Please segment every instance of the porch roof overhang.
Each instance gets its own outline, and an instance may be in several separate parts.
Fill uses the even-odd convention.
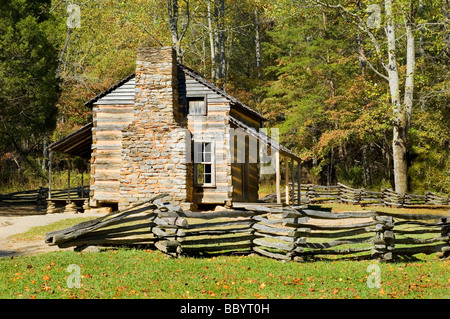
[[[248,135],[253,137],[265,144],[271,147],[277,151],[282,155],[290,158],[293,160],[300,162],[303,160],[287,148],[282,145],[262,132],[258,131],[254,128],[253,128],[238,120],[231,116],[230,117],[230,122],[234,124],[238,127],[244,130]]]
[[[46,148],[51,152],[58,152],[70,155],[71,156],[78,156],[87,159],[91,158],[92,138],[92,133],[93,123],[89,123],[78,130],[72,133],[50,145]]]

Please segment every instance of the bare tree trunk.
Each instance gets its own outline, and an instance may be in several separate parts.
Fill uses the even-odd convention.
[[[407,177],[406,146],[407,139],[406,135],[408,126],[406,112],[405,108],[402,104],[400,99],[399,78],[396,56],[396,38],[394,21],[392,9],[392,0],[385,0],[385,8],[387,24],[386,28],[388,49],[388,66],[387,68],[391,99],[391,103],[393,108],[394,117],[393,130],[393,141],[392,145],[393,149],[393,163],[394,169],[395,191],[399,193],[406,193],[408,188]]]
[[[412,30],[412,26],[410,22],[406,22],[407,49],[407,59],[406,72],[405,87],[404,102],[406,114],[406,128],[408,131],[409,127],[413,105],[414,82],[415,68],[415,41],[414,36]]]
[[[364,76],[365,74],[366,63],[364,49],[362,45],[362,41],[360,32],[359,30],[356,35],[358,47],[359,61],[359,66],[361,71],[361,75]],[[358,9],[361,9],[361,1],[359,0],[357,1],[357,5]]]
[[[178,32],[178,12],[179,14],[178,0],[167,0],[167,4],[169,21],[169,28],[172,36],[172,40],[173,46],[177,52],[178,55],[180,48]]]
[[[260,40],[259,23],[259,16],[258,9],[256,6],[255,11],[255,65],[257,69],[257,77],[260,77],[261,59],[261,44]]]
[[[181,45],[182,40],[189,26],[190,15],[189,12],[189,0],[185,0],[186,6],[185,18],[185,23],[182,24],[180,33],[178,29],[179,13],[179,7],[178,0],[167,0],[168,15],[169,21],[169,27],[172,37],[172,41],[173,47],[177,53],[177,58],[179,62],[182,62],[183,56],[183,51]]]
[[[224,23],[225,15],[225,0],[218,0],[217,10],[218,14],[218,46],[219,50],[218,55],[218,78],[225,81],[226,75],[226,60],[225,47],[226,43],[225,28],[225,21]]]
[[[215,54],[216,56],[215,49],[215,41],[214,32],[212,24],[211,1],[207,1],[208,21],[208,29],[210,41],[210,45],[211,63],[211,79],[214,83],[217,77],[216,72],[215,61],[216,59]]]

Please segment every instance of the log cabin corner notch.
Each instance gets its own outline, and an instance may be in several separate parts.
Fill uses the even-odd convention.
[[[286,182],[291,175],[292,186],[295,179],[294,162],[300,171],[300,158],[293,153],[259,131],[266,118],[217,87],[195,71],[177,62],[175,51],[170,47],[151,47],[138,50],[135,72],[84,104],[92,108],[93,122],[80,130],[91,132],[90,139],[78,144],[79,131],[49,146],[49,150],[70,154],[66,149],[72,145],[80,145],[79,154],[89,154],[91,167],[90,194],[90,207],[117,205],[121,210],[160,193],[168,193],[170,202],[181,205],[220,204],[231,205],[235,202],[254,202],[258,200],[259,164],[258,152],[251,152],[252,145],[263,143],[275,150],[277,182],[277,201],[281,203],[280,172],[280,155],[286,159]],[[234,142],[236,130],[245,135],[245,143],[240,146]],[[286,204],[290,201],[289,196],[295,191],[293,186],[286,194]],[[245,152],[241,157],[238,152]],[[293,170],[289,174],[288,167]]]

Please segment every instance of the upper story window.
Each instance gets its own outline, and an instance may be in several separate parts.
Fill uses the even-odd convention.
[[[187,114],[190,115],[207,115],[206,98],[207,97],[188,97],[187,100]]]

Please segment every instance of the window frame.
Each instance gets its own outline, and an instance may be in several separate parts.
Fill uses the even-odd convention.
[[[216,187],[216,176],[215,146],[215,142],[213,141],[201,140],[203,141],[193,141],[193,160],[194,168],[193,170],[194,186],[201,187]],[[202,165],[206,165],[211,164],[211,183],[199,183],[198,180],[199,180],[198,175],[199,174],[198,169],[198,164]],[[203,145],[208,143],[211,144],[211,161],[204,161],[204,147]],[[197,158],[196,153],[196,148],[195,144],[202,144],[202,156],[201,161],[196,161]],[[203,179],[204,182],[204,176]]]
[[[192,96],[186,96],[186,115],[191,116],[206,116],[208,111],[207,100],[207,96],[205,95],[194,95]],[[189,105],[191,101],[195,101],[196,100],[203,100],[204,102],[204,112],[201,113],[203,114],[191,114]]]

